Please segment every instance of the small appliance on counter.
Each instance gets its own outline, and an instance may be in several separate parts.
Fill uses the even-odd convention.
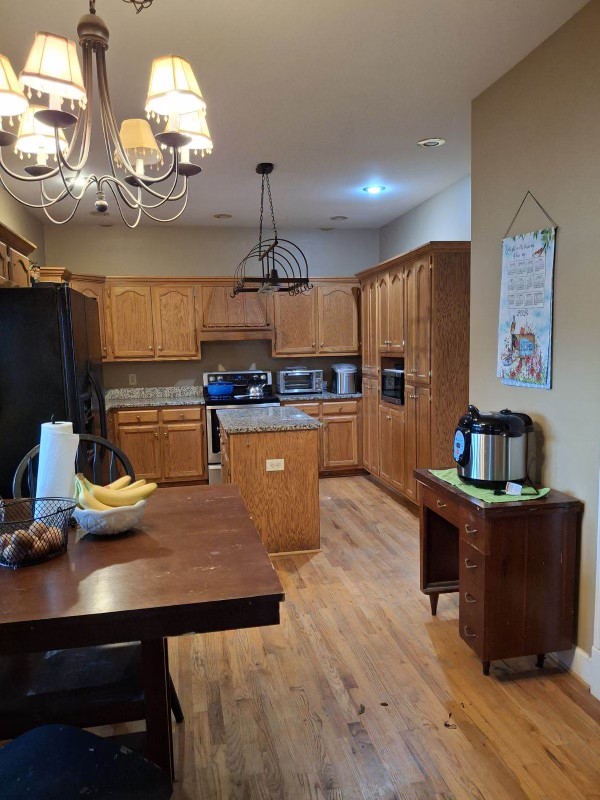
[[[295,366],[280,370],[277,375],[278,393],[283,394],[322,393],[323,389],[323,370],[319,369],[310,369],[300,366]]]
[[[332,364],[332,392],[341,395],[357,393],[357,369],[356,365],[345,363]]]
[[[404,405],[404,380],[405,374],[402,365],[396,364],[394,368],[382,369],[381,399],[385,402],[400,405]]]
[[[504,409],[498,412],[481,412],[473,405],[469,405],[467,414],[461,418],[455,432],[453,452],[458,474],[463,481],[486,488],[502,488],[509,482],[521,483],[529,479],[528,468],[529,460],[535,452],[535,434],[532,420],[528,415]]]

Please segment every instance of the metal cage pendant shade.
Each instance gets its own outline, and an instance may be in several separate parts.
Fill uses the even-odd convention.
[[[278,238],[269,179],[269,175],[273,170],[273,163],[259,163],[255,171],[262,176],[261,188],[259,240],[236,268],[234,276],[233,297],[241,292],[257,292],[266,294],[286,291],[292,295],[307,291],[312,288],[308,274],[308,262],[302,250],[292,241]],[[273,230],[273,237],[263,239],[263,220],[265,187],[267,189]]]

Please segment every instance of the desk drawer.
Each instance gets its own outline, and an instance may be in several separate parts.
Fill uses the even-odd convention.
[[[461,511],[459,528],[460,534],[460,538],[485,555],[489,554],[489,531],[488,526],[484,519],[463,507]]]
[[[358,411],[358,405],[357,401],[324,401],[322,405],[323,415],[337,415],[356,414]]]
[[[116,416],[118,425],[127,424],[152,423],[158,423],[158,410],[132,410],[130,411],[117,411]]]
[[[459,598],[459,625],[461,638],[481,657],[484,643],[484,591],[473,582],[461,580]]]
[[[461,586],[465,582],[476,584],[479,587],[483,588],[484,584],[485,562],[485,556],[461,538],[459,542],[459,580]]]
[[[199,407],[186,407],[164,408],[162,412],[162,421],[165,422],[192,421],[200,421],[201,417],[201,408]]]
[[[421,490],[422,492],[421,498],[422,504],[458,528],[461,522],[461,507],[460,503],[450,496],[444,493],[437,493],[428,488],[423,486]]]

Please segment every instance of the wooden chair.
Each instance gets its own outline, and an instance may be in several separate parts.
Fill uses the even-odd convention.
[[[114,645],[79,648],[18,656],[0,656],[0,739],[8,739],[45,723],[68,723],[85,727],[134,721],[145,717],[144,697],[141,682],[141,645],[137,642]],[[76,470],[85,474],[95,483],[114,480],[123,473],[135,480],[135,473],[127,456],[112,442],[97,436],[80,434],[81,445],[76,456]],[[13,481],[13,496],[19,500],[25,487],[30,497],[35,495],[39,449],[39,444],[26,454],[17,468]],[[171,678],[169,678],[170,702],[172,712],[178,724],[184,720],[182,708]]]
[[[122,475],[128,475],[135,481],[135,475],[132,464],[126,454],[110,441],[98,436],[87,434],[79,434],[80,444],[77,451],[75,464],[76,472],[82,472],[91,481],[98,484],[112,482]],[[26,488],[27,496],[34,497],[36,488],[40,446],[36,445],[23,458],[18,466],[13,479],[13,497],[18,500],[23,497],[23,489]]]
[[[172,796],[172,780],[156,765],[117,743],[78,728],[65,725],[45,725],[20,736],[0,749],[0,783],[3,800],[80,800],[85,797],[102,798],[120,798],[124,800],[169,800]]]

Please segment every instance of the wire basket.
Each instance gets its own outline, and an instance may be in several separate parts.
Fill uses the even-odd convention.
[[[0,565],[13,568],[39,563],[64,553],[67,548],[69,521],[76,504],[74,500],[69,498],[29,498],[25,499],[0,502]]]

